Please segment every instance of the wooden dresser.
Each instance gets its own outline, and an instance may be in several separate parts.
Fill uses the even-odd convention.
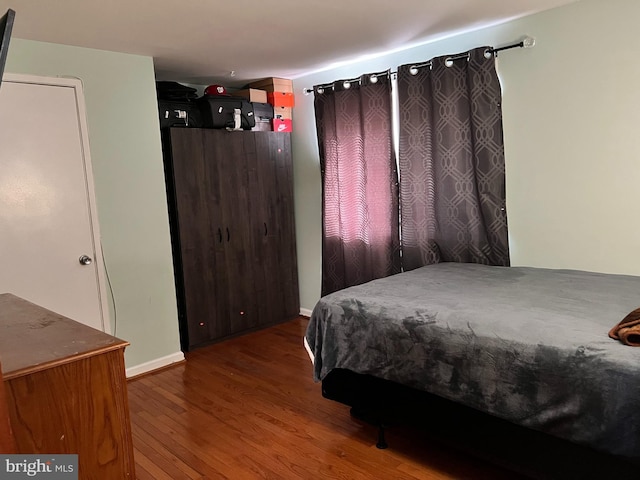
[[[79,478],[83,480],[121,480],[135,478],[133,453],[124,364],[124,350],[128,343],[50,311],[10,294],[0,294],[0,361],[9,415],[17,453],[78,454]]]

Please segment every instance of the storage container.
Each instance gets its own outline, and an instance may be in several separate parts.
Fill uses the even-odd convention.
[[[267,103],[267,91],[263,90],[251,88],[247,88],[249,89],[245,89],[232,92],[231,91],[232,95],[241,97],[245,98],[251,102],[263,103]]]
[[[274,77],[270,77],[249,84],[248,87],[258,89],[264,90],[268,92],[286,92],[293,93],[293,89],[292,80]]]
[[[268,92],[267,95],[268,102],[275,107],[295,107],[295,98],[293,93],[289,92],[281,92],[277,91],[275,92]]]
[[[277,118],[273,120],[273,131],[276,132],[292,132],[292,120],[290,119],[277,119]]]

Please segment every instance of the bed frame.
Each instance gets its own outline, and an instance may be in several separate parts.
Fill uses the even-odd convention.
[[[610,455],[540,432],[526,428],[431,394],[372,376],[360,374],[344,369],[334,369],[321,381],[323,397],[350,407],[349,413],[354,420],[371,425],[377,429],[376,447],[380,449],[393,448],[393,443],[387,444],[388,433],[407,427],[418,430],[433,440],[459,451],[461,455],[479,458],[533,479],[567,479],[600,480],[608,478],[619,480],[636,480],[639,476],[640,464]],[[429,451],[424,451],[425,457],[429,457]]]

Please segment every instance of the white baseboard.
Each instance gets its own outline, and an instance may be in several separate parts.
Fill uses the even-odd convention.
[[[307,309],[303,308],[300,308],[300,314],[301,316],[310,317],[312,313],[312,310]]]
[[[165,367],[174,363],[184,361],[185,359],[183,352],[177,352],[172,354],[126,369],[126,377],[129,378],[144,374],[152,371],[158,369]]]

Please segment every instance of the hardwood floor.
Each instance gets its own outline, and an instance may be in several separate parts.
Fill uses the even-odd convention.
[[[376,431],[374,427],[350,418],[348,407],[321,397],[320,384],[313,382],[310,361],[301,342],[308,319],[300,318],[287,323],[190,352],[185,363],[132,380],[128,385],[137,474],[139,480],[222,479],[393,479],[516,479],[518,475],[439,444],[425,434],[399,428],[387,430],[388,449],[380,450],[375,447]]]

